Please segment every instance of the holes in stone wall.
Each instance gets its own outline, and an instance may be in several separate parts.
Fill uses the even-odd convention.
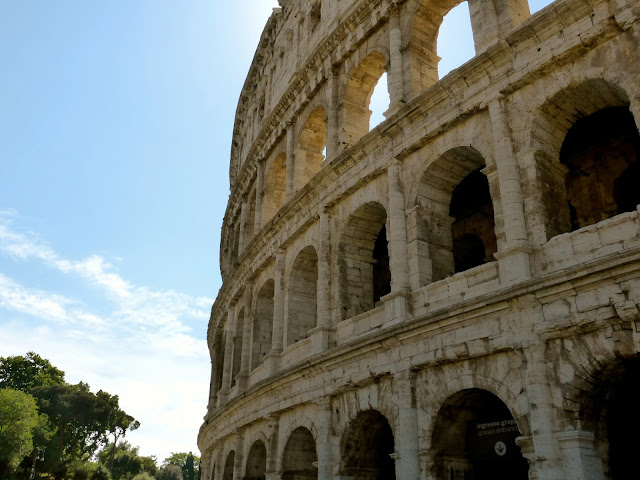
[[[383,480],[395,480],[395,462],[391,456],[395,450],[394,436],[391,428],[387,420],[379,411],[370,410],[361,413],[351,422],[345,435],[342,448],[343,452],[343,469],[342,475],[360,480],[370,479]]]
[[[307,337],[309,331],[317,325],[317,299],[318,265],[317,253],[314,247],[308,246],[299,253],[294,261],[292,269],[289,277],[287,297],[287,313],[286,336],[288,346]]]
[[[262,363],[265,355],[270,352],[272,344],[273,316],[274,312],[274,282],[271,278],[263,285],[258,294],[255,309],[253,331],[253,336],[251,358],[251,369],[254,369]]]
[[[432,436],[433,464],[435,478],[458,479],[479,479],[490,478],[500,480],[528,480],[528,465],[514,440],[521,434],[515,421],[506,405],[496,396],[486,391],[478,389],[468,389],[451,396],[439,411]]]
[[[381,298],[391,292],[391,283],[390,260],[388,249],[388,244],[386,230],[386,225],[383,225],[375,240],[373,252],[373,301],[376,306]]]
[[[265,480],[266,476],[266,448],[262,441],[258,440],[252,446],[247,457],[246,470],[244,480]]]
[[[313,436],[309,430],[303,427],[299,427],[293,431],[289,438],[285,447],[283,457],[283,469],[282,480],[313,480],[318,478],[318,470],[314,463],[317,462],[316,445]]]
[[[386,59],[380,52],[373,52],[363,59],[350,75],[346,85],[343,100],[343,142],[346,148],[351,146],[370,131],[370,121],[372,113],[370,106],[375,87],[380,83],[381,78],[385,72]]]
[[[457,185],[452,194],[449,214],[454,220],[451,227],[452,231],[452,242],[455,272],[461,272],[493,260],[493,255],[497,250],[493,205],[489,190],[489,186],[486,176],[478,169],[468,175]]]
[[[465,1],[450,10],[444,17],[438,33],[437,44],[437,54],[441,58],[438,64],[438,73],[440,79],[452,70],[459,67],[467,61],[475,56],[475,49],[468,2]]]
[[[228,455],[224,467],[223,475],[222,480],[233,480],[233,474],[235,459],[235,452],[231,451]]]
[[[383,73],[375,86],[371,96],[370,105],[371,114],[369,131],[374,128],[386,119],[385,114],[389,108],[390,102],[390,98],[388,88],[388,77],[387,73]]]
[[[420,182],[415,203],[419,208],[417,214],[422,224],[411,233],[416,237],[409,240],[420,243],[429,261],[420,261],[418,268],[429,271],[420,272],[420,277],[428,281],[438,281],[454,273],[463,271],[493,260],[493,255],[497,249],[492,199],[490,195],[488,182],[481,170],[485,165],[484,160],[479,152],[471,147],[458,147],[448,151],[427,168]]]
[[[349,318],[372,309],[375,305],[375,290],[377,283],[379,295],[386,289],[385,285],[386,279],[390,279],[387,266],[386,271],[383,262],[388,258],[388,250],[385,249],[386,235],[384,228],[386,224],[386,211],[383,206],[375,202],[371,202],[361,207],[349,216],[346,222],[339,248],[339,258],[343,319]],[[376,250],[376,241],[379,237],[378,246]],[[374,269],[375,264],[379,266]]]
[[[640,191],[638,187],[640,179],[640,136],[632,115],[627,107],[610,107],[578,120],[568,131],[560,152],[560,162],[569,169],[564,177],[572,231],[598,222],[624,212],[635,210],[640,200]]]
[[[319,172],[325,157],[324,153],[326,145],[326,113],[323,107],[317,107],[310,114],[300,134],[298,149],[296,156],[295,176],[296,182],[296,190],[300,189],[309,182],[309,180]]]
[[[281,152],[273,161],[270,166],[266,175],[265,187],[264,204],[263,210],[264,214],[264,224],[276,215],[284,203],[286,194],[286,155]]]

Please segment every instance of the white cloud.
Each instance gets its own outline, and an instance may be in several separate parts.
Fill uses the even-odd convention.
[[[210,368],[206,340],[195,336],[187,323],[196,321],[206,325],[213,299],[193,296],[172,290],[160,291],[134,284],[123,278],[109,261],[97,254],[78,260],[63,257],[34,234],[18,233],[10,222],[19,216],[14,212],[0,211],[0,254],[17,263],[35,262],[35,268],[57,272],[63,279],[53,292],[32,287],[0,273],[0,307],[7,312],[0,320],[0,355],[22,355],[32,349],[66,372],[68,382],[88,382],[94,391],[100,389],[119,395],[122,408],[142,422],[141,428],[130,434],[130,442],[140,445],[142,454],[156,454],[160,461],[172,452],[196,450],[196,437],[206,406]],[[72,278],[82,280],[97,293],[100,306],[92,304],[93,297],[87,298],[73,286]]]

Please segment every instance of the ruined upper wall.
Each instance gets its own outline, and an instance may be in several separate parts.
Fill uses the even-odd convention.
[[[357,0],[279,0],[281,7],[275,8],[264,29],[249,72],[241,93],[236,113],[231,153],[230,174],[230,183],[233,190],[239,169],[246,159],[264,121],[282,99],[301,69],[309,60],[318,48],[332,33],[352,8]]]

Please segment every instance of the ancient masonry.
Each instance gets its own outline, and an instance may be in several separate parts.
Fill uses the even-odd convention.
[[[231,154],[231,192],[223,224],[220,255],[224,282],[212,310],[208,333],[212,370],[208,411],[198,437],[204,479],[390,479],[409,480],[640,479],[637,435],[640,430],[640,214],[640,0],[559,0],[531,16],[527,0],[468,0],[476,57],[439,80],[436,44],[442,19],[460,0],[281,0],[265,27],[238,105]],[[391,102],[384,122],[369,130],[369,104],[373,88],[385,72]]]

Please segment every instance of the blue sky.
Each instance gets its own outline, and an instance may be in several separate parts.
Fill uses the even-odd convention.
[[[233,121],[237,100],[261,32],[277,0],[119,0],[83,2],[75,0],[0,0],[0,343],[0,357],[36,351],[67,372],[68,381],[87,381],[94,390],[103,389],[120,396],[123,408],[142,422],[142,427],[128,438],[146,454],[155,454],[161,460],[173,451],[196,451],[196,435],[204,414],[208,394],[209,362],[205,339],[209,310],[220,284],[218,261],[220,227],[228,196],[228,165]],[[458,9],[440,36],[441,73],[473,56],[470,30],[459,26],[468,22],[468,10]],[[385,90],[376,94],[373,123],[389,102]]]

